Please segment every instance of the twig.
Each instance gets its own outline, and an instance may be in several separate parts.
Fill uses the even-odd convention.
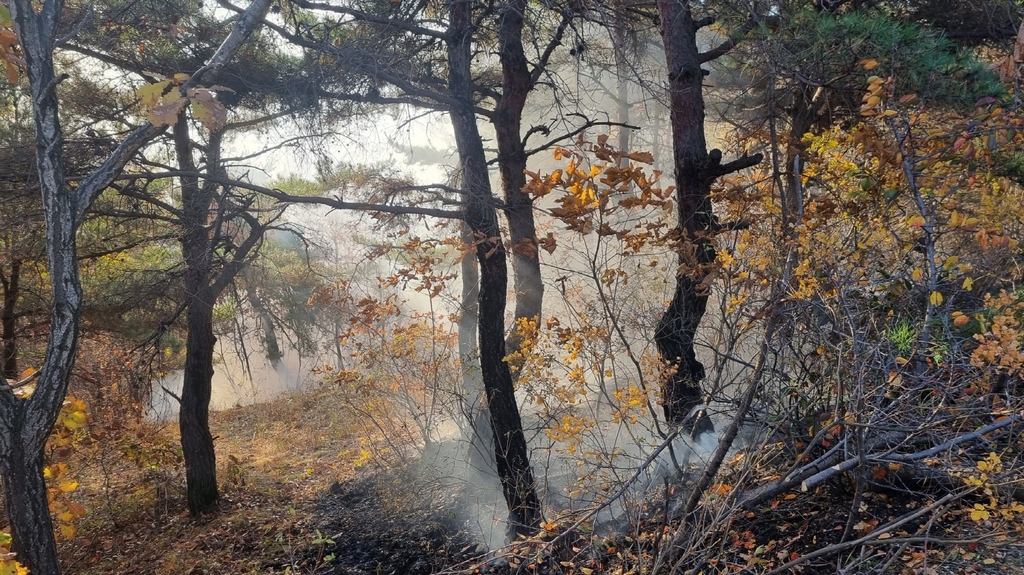
[[[18,388],[26,386],[40,376],[41,371],[34,371],[33,373],[23,379],[16,382],[5,385],[0,385],[0,391],[11,391]]]
[[[161,389],[170,396],[177,401],[180,405],[182,401],[180,397],[172,391],[170,390],[166,387],[161,385]]]

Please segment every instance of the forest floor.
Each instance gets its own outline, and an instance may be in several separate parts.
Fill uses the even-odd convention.
[[[185,509],[182,475],[170,457],[175,445],[174,425],[141,424],[129,432],[137,440],[102,446],[78,470],[80,486],[73,496],[89,510],[75,537],[62,542],[61,554],[66,573],[158,575],[295,573],[353,575],[425,575],[431,573],[615,574],[624,575],[647,573],[674,529],[658,519],[663,512],[647,513],[648,520],[617,532],[583,533],[550,546],[554,533],[504,547],[500,554],[488,553],[457,512],[465,508],[464,495],[444,480],[422,477],[412,465],[384,470],[368,460],[354,416],[333,402],[327,390],[314,390],[266,403],[213,413],[210,421],[217,445],[222,497],[218,510],[193,519]],[[851,533],[847,526],[852,495],[840,482],[811,493],[781,496],[758,512],[726,516],[714,549],[704,549],[701,573],[766,573],[790,560],[836,544],[847,530],[847,541],[866,535],[874,525],[928,503],[904,494],[866,493],[857,512],[861,520]],[[907,525],[887,544],[852,547],[841,554],[853,573],[891,573],[919,575],[1023,573],[1021,525],[1005,524],[985,529],[957,512],[924,526],[929,536],[919,537],[921,525]],[[795,573],[836,573],[835,555],[805,562]]]

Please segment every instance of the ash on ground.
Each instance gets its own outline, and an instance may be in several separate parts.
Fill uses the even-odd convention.
[[[459,486],[446,486],[439,480],[424,479],[408,470],[390,470],[343,482],[335,482],[318,504],[316,525],[324,538],[331,540],[321,545],[314,545],[307,553],[307,565],[311,560],[318,564],[316,573],[343,575],[368,575],[397,574],[424,575],[448,569],[455,565],[476,560],[482,561],[487,550],[457,516],[460,493]]]

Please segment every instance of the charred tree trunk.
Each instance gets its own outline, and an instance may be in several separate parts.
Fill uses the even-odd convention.
[[[714,260],[715,254],[708,235],[713,219],[710,202],[710,182],[703,181],[702,172],[708,160],[704,129],[705,109],[702,92],[703,71],[700,63],[696,40],[697,29],[687,0],[659,0],[669,78],[670,118],[673,140],[678,217],[677,228],[682,246],[679,252],[675,292],[670,304],[657,326],[655,340],[663,360],[675,369],[663,387],[663,404],[666,420],[679,424],[702,399],[701,382],[705,376],[704,366],[696,357],[694,341],[699,324],[706,311],[708,292],[701,283],[706,273],[706,265]],[[702,430],[710,425],[703,417]]]
[[[510,515],[510,528],[519,533],[533,533],[541,520],[541,512],[509,366],[505,361],[504,314],[506,304],[507,274],[506,256],[490,186],[484,149],[476,122],[471,85],[472,4],[471,0],[449,0],[450,28],[448,55],[450,72],[449,93],[458,103],[451,107],[450,113],[460,157],[466,201],[466,221],[473,235],[480,268],[479,321],[478,327],[481,370],[493,431],[496,466]]]
[[[674,370],[663,386],[663,404],[665,416],[670,423],[683,424],[690,413],[702,401],[701,383],[705,376],[705,367],[696,357],[695,340],[698,328],[705,313],[710,292],[710,275],[716,255],[712,239],[718,228],[710,198],[711,185],[716,178],[754,165],[762,160],[760,155],[742,158],[723,165],[719,149],[708,152],[704,132],[705,107],[702,91],[702,79],[708,73],[700,67],[712,57],[699,53],[696,35],[699,28],[711,21],[694,21],[689,0],[658,0],[669,81],[669,98],[678,217],[677,230],[680,241],[675,293],[656,329],[655,339],[661,358]],[[712,430],[711,421],[701,412],[693,428],[693,435]]]
[[[522,116],[527,97],[534,83],[525,54],[522,36],[527,0],[509,0],[502,9],[499,21],[499,58],[502,69],[502,95],[495,108],[492,122],[495,129],[499,156],[498,162],[506,208],[505,212],[509,227],[514,277],[515,307],[515,323],[507,342],[507,353],[512,354],[520,350],[521,337],[516,327],[521,321],[537,321],[541,313],[544,287],[540,270],[539,251],[531,197],[521,191],[526,184],[527,155],[522,135]],[[521,362],[513,362],[513,377],[517,376]]]
[[[16,307],[20,294],[20,273],[21,261],[15,258],[11,263],[9,276],[0,275],[0,284],[3,288],[3,302],[0,311],[0,341],[2,356],[2,370],[5,377],[9,379],[17,379],[19,375],[18,365],[17,338],[17,322]]]
[[[197,176],[182,176],[180,180],[182,192],[181,241],[183,258],[187,267],[185,284],[188,309],[187,314],[186,358],[179,416],[179,422],[186,478],[187,496],[190,513],[197,514],[209,509],[219,497],[216,479],[216,462],[213,441],[208,424],[208,418],[213,372],[213,349],[215,341],[212,328],[213,307],[216,296],[208,289],[211,272],[211,241],[208,219],[213,200],[213,186],[201,186]],[[173,132],[179,170],[195,173],[191,139],[186,114],[182,111],[174,127]]]

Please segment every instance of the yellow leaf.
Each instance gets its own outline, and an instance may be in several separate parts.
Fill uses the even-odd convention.
[[[908,224],[912,227],[922,227],[927,223],[924,217],[920,215],[911,216],[908,220]]]
[[[64,493],[69,493],[74,491],[78,488],[79,484],[78,482],[70,480],[60,482],[59,490]]]
[[[77,533],[77,529],[74,525],[66,524],[61,524],[59,528],[60,534],[66,539],[70,539],[74,538],[75,534]]]
[[[147,118],[154,126],[173,125],[176,123],[179,114],[188,102],[177,89],[173,89],[167,94],[161,97],[157,103],[148,110]]]
[[[942,266],[944,271],[950,271],[959,261],[959,256],[949,256],[945,261]]]
[[[138,95],[143,106],[150,108],[156,106],[164,92],[171,84],[170,80],[163,81],[141,87],[138,91]]]
[[[185,73],[178,73],[173,76],[173,81],[177,84],[182,84],[187,81],[190,77],[190,75]]]
[[[29,570],[16,561],[9,559],[0,560],[0,575],[29,575]]]
[[[912,277],[913,281],[921,282],[924,278],[924,272],[922,268],[915,268],[912,273]]]
[[[941,292],[937,291],[933,291],[930,295],[930,301],[933,306],[941,306],[944,300]]]
[[[971,519],[978,522],[984,521],[990,518],[990,514],[982,504],[975,504],[973,509],[970,514]]]
[[[883,117],[891,117],[896,116],[899,114],[894,110],[886,110],[879,114]]]
[[[970,277],[966,277],[963,282],[962,285],[963,289],[967,290],[968,291],[972,291],[973,287],[973,279]]]
[[[879,64],[875,59],[870,58],[868,59],[864,59],[860,61],[861,66],[868,71],[875,69]]]

